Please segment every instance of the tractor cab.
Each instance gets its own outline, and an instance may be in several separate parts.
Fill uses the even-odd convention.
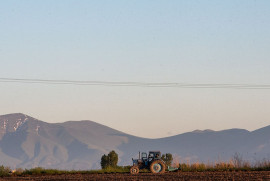
[[[159,151],[149,151],[148,160],[150,162],[155,161],[153,160],[161,159],[161,152]]]
[[[159,151],[149,151],[148,157],[146,152],[142,152],[140,156],[139,157],[142,163],[143,162],[146,166],[148,165],[155,160],[160,159],[161,159],[161,152]]]
[[[143,152],[142,151],[141,158],[143,162],[147,162],[148,160],[147,153]]]

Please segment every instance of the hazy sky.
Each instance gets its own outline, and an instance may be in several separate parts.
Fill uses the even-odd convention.
[[[0,2],[0,77],[23,78],[83,80],[98,81],[176,82],[185,83],[233,83],[270,84],[270,0],[125,0],[9,0]],[[147,88],[137,87],[78,86],[72,85],[50,85],[11,83],[0,83],[0,114],[21,112],[47,122],[62,122],[70,120],[91,120],[134,135],[150,138],[168,136],[198,129],[210,129],[219,130],[231,128],[242,128],[253,130],[270,124],[270,90],[216,89]]]

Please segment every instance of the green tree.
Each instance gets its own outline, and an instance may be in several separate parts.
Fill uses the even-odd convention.
[[[109,162],[109,166],[114,167],[116,167],[118,162],[118,154],[113,150],[108,154]]]
[[[108,156],[104,154],[101,158],[101,162],[100,162],[102,170],[103,169],[104,169],[108,167],[109,165],[109,160]]]
[[[173,159],[173,157],[171,153],[165,153],[167,154],[163,154],[161,158],[165,163],[166,165],[171,166]]]
[[[0,167],[0,177],[7,176],[10,174],[8,173],[12,170],[8,167],[4,167],[2,164]]]
[[[104,154],[101,158],[101,163],[100,161],[101,167],[102,169],[106,169],[106,168],[110,167],[114,168],[117,167],[118,159],[118,154],[113,150],[107,155]]]

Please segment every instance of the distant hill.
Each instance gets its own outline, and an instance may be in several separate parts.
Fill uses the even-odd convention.
[[[233,129],[221,131],[206,130],[202,131],[198,130],[191,132],[169,137],[157,139],[150,139],[137,137],[130,135],[91,121],[71,121],[63,123],[47,123],[23,114],[18,113],[0,116],[0,165],[4,165],[14,167],[30,168],[39,166],[47,168],[70,169],[92,169],[100,167],[100,157],[105,153],[114,150],[119,154],[119,165],[131,165],[131,157],[137,157],[139,151],[159,150],[163,153],[172,153],[182,162],[190,161],[191,162],[199,161],[206,162],[223,161],[230,160],[235,153],[239,153],[246,159],[253,161],[264,159],[270,159],[270,126],[265,127],[251,132],[241,129]]]

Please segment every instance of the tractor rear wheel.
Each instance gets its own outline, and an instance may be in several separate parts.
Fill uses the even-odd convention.
[[[164,173],[165,171],[165,164],[160,160],[155,160],[157,161],[153,161],[150,166],[150,171],[153,173]]]
[[[139,173],[139,169],[138,166],[132,166],[130,169],[130,173],[133,174],[138,174]]]

